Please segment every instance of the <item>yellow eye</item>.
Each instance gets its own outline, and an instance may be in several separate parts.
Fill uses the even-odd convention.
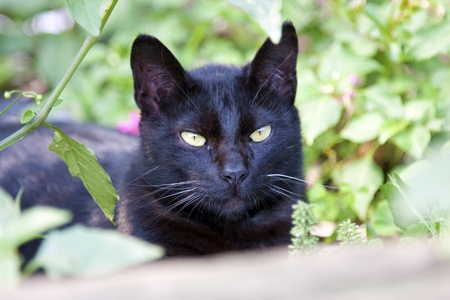
[[[183,131],[181,134],[182,139],[188,144],[192,146],[199,147],[205,145],[206,141],[206,139],[202,136],[193,132]]]
[[[251,140],[254,142],[261,142],[268,138],[271,133],[272,129],[273,128],[269,125],[266,125],[253,132],[250,136]]]

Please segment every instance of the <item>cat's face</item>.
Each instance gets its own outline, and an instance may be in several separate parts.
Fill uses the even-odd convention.
[[[301,152],[298,113],[293,104],[296,86],[295,66],[297,53],[297,37],[291,24],[284,24],[283,37],[279,46],[266,41],[250,64],[241,68],[216,65],[209,65],[186,73],[170,52],[156,38],[140,35],[133,46],[132,65],[135,82],[135,99],[142,112],[141,132],[143,150],[148,171],[145,177],[148,183],[160,191],[157,196],[164,205],[175,211],[185,211],[198,218],[204,213],[229,220],[236,220],[247,217],[262,209],[268,209],[276,202],[295,200],[300,196],[302,189],[301,178]]]

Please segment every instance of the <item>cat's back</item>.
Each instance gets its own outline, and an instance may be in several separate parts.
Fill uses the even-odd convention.
[[[20,189],[24,189],[21,201],[23,209],[37,204],[50,205],[69,209],[76,212],[75,221],[88,224],[92,215],[97,209],[89,194],[87,193],[80,180],[71,176],[66,165],[57,154],[47,150],[53,139],[53,130],[45,127],[40,127],[19,141],[0,152],[0,187],[15,198]],[[111,176],[113,182],[117,183],[121,181],[120,177],[124,170],[124,164],[131,158],[139,143],[137,137],[120,133],[113,129],[87,124],[71,124],[61,123],[55,125],[71,138],[84,144],[94,151],[99,162]],[[21,127],[17,124],[0,124],[0,141]],[[79,205],[81,201],[84,205]]]

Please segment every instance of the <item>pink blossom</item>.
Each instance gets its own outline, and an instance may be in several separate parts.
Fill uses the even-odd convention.
[[[133,111],[128,115],[128,119],[117,124],[116,128],[121,132],[132,134],[138,136],[139,136],[139,128],[140,116],[138,112],[134,111]]]
[[[362,84],[362,80],[361,79],[357,74],[353,73],[351,75],[350,73],[349,80],[350,84],[355,87],[358,87]]]

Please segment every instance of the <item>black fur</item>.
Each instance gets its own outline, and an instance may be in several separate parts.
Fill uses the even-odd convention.
[[[275,46],[269,39],[262,45],[252,62],[243,67],[208,65],[192,71],[185,71],[169,50],[156,38],[141,34],[132,45],[131,64],[135,85],[135,100],[141,111],[140,139],[96,126],[57,124],[63,131],[93,149],[101,163],[109,173],[121,197],[116,210],[116,223],[120,231],[163,246],[168,256],[208,254],[233,250],[256,249],[289,244],[290,234],[292,205],[298,198],[304,200],[304,185],[302,179],[302,153],[298,113],[293,104],[296,90],[296,62],[298,49],[296,33],[291,23],[287,22],[283,25],[281,42]],[[74,222],[99,227],[111,227],[78,179],[71,177],[57,155],[46,150],[53,133],[43,127],[0,153],[0,186],[14,196],[22,185],[25,190],[22,201],[24,209],[38,203],[67,208],[74,212]],[[199,147],[188,145],[179,135],[184,131],[196,132],[206,138],[206,145]],[[270,124],[273,130],[267,139],[258,144],[249,138],[253,131]],[[3,125],[0,129],[0,138],[6,136],[15,126]],[[26,254],[31,255],[35,249],[30,247]]]

